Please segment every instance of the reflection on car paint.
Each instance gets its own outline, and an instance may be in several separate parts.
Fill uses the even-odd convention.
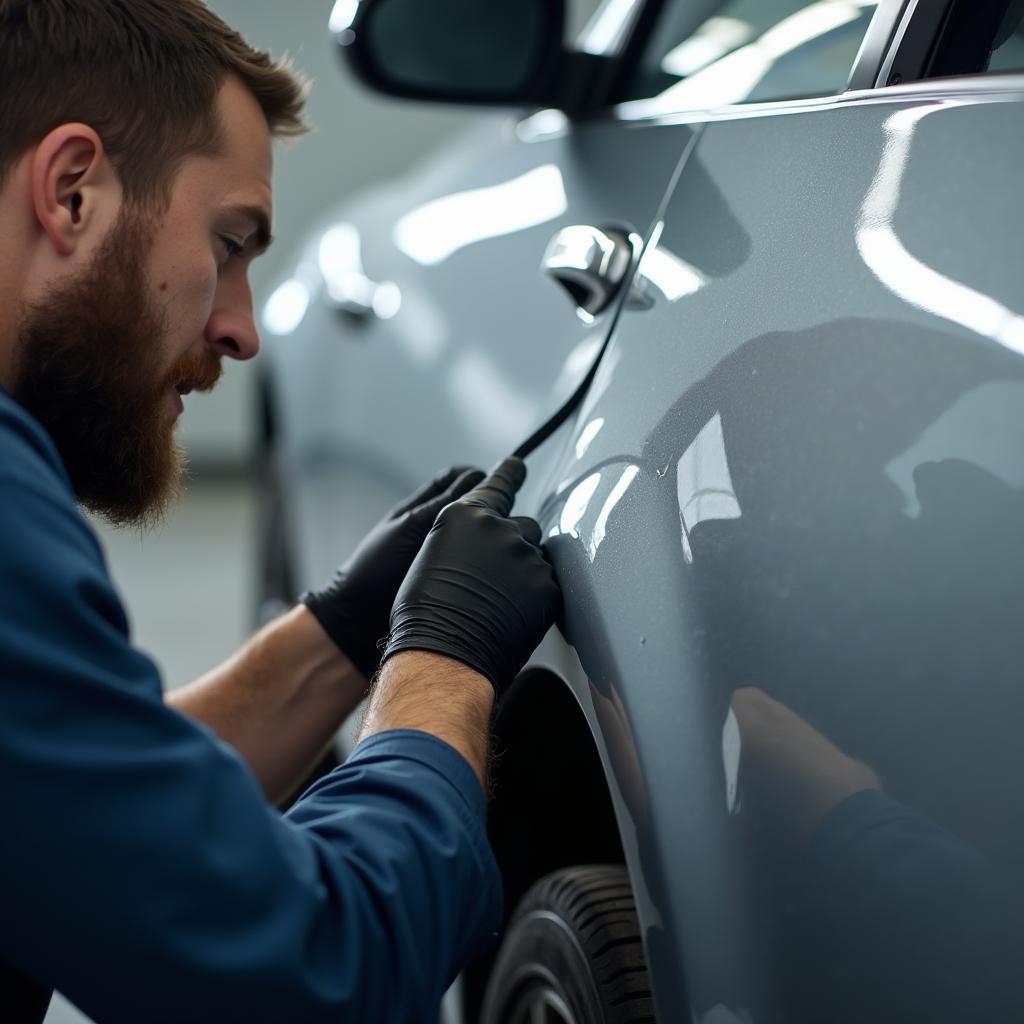
[[[579,416],[580,420],[588,418],[599,403],[614,380],[616,371],[622,359],[622,351],[620,347],[616,347],[605,354],[598,368],[591,386],[587,393],[580,410]]]
[[[461,249],[474,243],[534,227],[561,216],[569,208],[561,171],[556,164],[545,164],[501,184],[467,190],[434,199],[403,216],[394,226],[393,239],[398,249],[420,264],[430,266],[440,264]]]
[[[578,528],[596,491],[601,479],[601,473],[594,473],[583,479],[569,494],[565,500],[557,527],[559,535],[579,539]]]
[[[742,777],[748,833],[754,844],[774,849],[763,852],[757,869],[767,876],[776,873],[780,896],[790,909],[781,916],[779,938],[800,986],[801,1020],[816,1019],[822,1005],[830,1006],[829,1018],[865,1024],[885,1014],[885,1019],[941,1021],[994,1020],[1013,1013],[1021,994],[1015,939],[1024,920],[1012,879],[1003,876],[990,859],[923,813],[890,797],[879,774],[869,765],[844,753],[831,739],[778,700],[758,688],[736,689],[731,706],[744,746]]]
[[[698,1024],[754,1024],[754,1019],[747,1010],[734,1011],[722,1005],[717,1005],[698,1018]]]
[[[396,318],[394,326],[396,342],[418,367],[428,368],[436,364],[448,347],[451,336],[451,327],[444,313],[430,293],[416,282],[410,282],[405,285],[402,314]]]
[[[714,108],[739,103],[749,98],[758,84],[762,82],[780,59],[813,41],[863,18],[866,11],[877,6],[877,0],[818,0],[779,22],[755,40],[729,52],[672,85],[653,98],[630,101],[621,105],[622,112],[629,115],[652,116],[677,110]],[[687,62],[695,55],[684,50],[680,58],[678,47],[664,58],[662,68],[672,74],[681,73],[670,67],[674,58]],[[725,41],[725,33],[711,30],[711,38],[721,47]],[[735,26],[729,26],[733,38],[741,38]]]
[[[609,490],[591,526],[584,520],[601,490],[603,471],[593,472],[574,485],[573,479],[563,480],[551,498],[557,499],[560,507],[546,535],[549,540],[560,537],[566,537],[581,541],[592,563],[606,537],[609,518],[621,501],[640,472],[640,466],[632,464],[625,467]],[[548,517],[542,509],[538,516],[547,522]],[[569,494],[561,497],[571,487]]]
[[[463,168],[367,220],[383,240],[381,272],[402,282],[402,307],[376,351],[379,389],[354,388],[372,420],[394,389],[392,369],[407,373],[390,423],[416,407],[426,365],[445,400],[407,446],[397,432],[382,446],[416,462],[469,439],[504,449],[530,431],[548,400],[591,364],[605,326],[582,331],[533,284],[544,239],[521,233],[446,266],[448,256],[507,229],[508,187],[530,186],[529,162],[563,170],[529,216],[568,193],[575,223],[657,225],[636,276],[649,300],[641,317],[628,301],[578,417],[534,457],[517,508],[548,529],[549,553],[569,598],[557,642],[579,662],[570,683],[586,712],[607,771],[663,1018],[713,1024],[866,1024],[1014,1019],[1024,999],[1006,1000],[1018,982],[1005,968],[1019,935],[1015,869],[1024,840],[1020,817],[1021,601],[1024,542],[1024,368],[1015,339],[1020,220],[1012,169],[1020,164],[1020,111],[992,97],[917,128],[935,110],[968,104],[932,102],[893,117],[896,106],[923,101],[899,92],[805,108],[785,103],[715,115],[664,208],[657,202],[692,128],[648,125],[575,124],[550,110],[502,128],[502,146],[538,145],[463,157]],[[750,95],[768,94],[806,55],[847,52],[872,4],[788,2],[805,10],[760,38],[762,54],[811,40],[806,53],[783,57]],[[698,46],[675,48],[661,70],[714,84],[718,59],[755,39],[781,5],[741,0],[751,17],[707,21]],[[824,802],[802,844],[790,845],[801,784],[834,776],[853,776],[854,789]],[[392,224],[414,204],[428,269],[388,245]],[[772,757],[798,749],[798,735],[817,752],[771,793]],[[960,146],[967,126],[993,143],[991,157]],[[758,686],[764,722],[734,711]],[[895,840],[900,856],[858,855],[873,840]],[[328,535],[336,531],[335,492],[321,504]],[[999,165],[995,189],[970,179]],[[344,345],[324,348],[328,361],[360,350]],[[333,379],[319,405],[337,408]],[[953,200],[960,218],[931,216]],[[635,3],[605,4],[621,20]],[[931,255],[946,277],[908,254]]]
[[[492,432],[495,443],[506,438],[511,427],[515,434],[527,435],[535,424],[538,417],[538,401],[536,397],[518,388],[492,356],[484,348],[472,348],[459,353],[446,373],[444,381],[452,406],[477,433],[486,436]]]
[[[867,265],[883,284],[899,297],[919,308],[990,338],[1014,351],[1024,354],[1024,317],[1007,308],[993,298],[939,273],[908,252],[894,230],[893,224],[915,133],[923,119],[934,112],[962,106],[961,102],[951,100],[901,111],[892,115],[884,125],[887,141],[877,173],[863,205],[856,236],[858,249]]]
[[[730,706],[727,713],[722,733],[723,766],[725,777],[726,810],[731,814],[737,813],[740,808],[738,780],[741,762],[742,742],[741,735],[735,713]]]
[[[552,387],[550,392],[560,395],[570,393],[590,368],[601,347],[604,338],[598,333],[592,333],[576,344],[565,359]]]
[[[284,282],[271,294],[264,307],[262,321],[266,331],[279,336],[286,336],[295,331],[301,323],[307,311],[312,298],[311,289],[302,281],[293,277]]]
[[[1024,448],[1024,424],[1017,413],[1024,407],[1024,384],[1013,381],[992,381],[980,385],[963,394],[908,447],[885,465],[884,472],[901,491],[905,499],[904,514],[909,518],[917,518],[922,512],[916,481],[921,466],[948,460],[968,462],[1017,491],[1024,490],[1024,461],[1020,458]]]
[[[596,437],[604,425],[605,421],[603,417],[599,417],[586,424],[580,433],[575,445],[575,453],[577,459],[582,459],[590,445]]]
[[[726,520],[739,518],[742,514],[735,492],[727,461],[720,413],[715,413],[686,449],[677,464],[677,487],[683,554],[687,563],[693,563],[693,554],[689,537],[699,522],[714,519]]]
[[[642,4],[642,0],[608,0],[596,13],[578,44],[578,48],[583,52],[600,55],[614,49],[632,22]]]
[[[354,22],[359,6],[360,0],[336,0],[331,12],[329,20],[329,29],[332,33],[337,34],[349,29]]]
[[[667,53],[662,59],[661,68],[665,73],[679,77],[689,77],[718,60],[748,41],[753,34],[753,27],[745,21],[736,17],[714,16],[703,23],[693,34]]]
[[[643,292],[642,281],[651,282],[669,302],[673,302],[697,292],[707,283],[707,277],[698,269],[659,243],[664,227],[664,221],[659,221],[653,231],[637,271],[637,280],[631,300],[635,303]]]
[[[332,299],[348,295],[351,289],[348,285],[350,276],[355,275],[364,279],[361,252],[361,242],[358,230],[351,223],[342,222],[328,229],[321,238],[318,250],[318,261],[320,270]]]
[[[564,112],[551,108],[546,108],[538,111],[524,118],[515,125],[515,134],[518,140],[524,143],[530,143],[542,140],[548,140],[566,135],[570,131],[572,123]]]
[[[330,299],[341,309],[372,311],[378,319],[390,319],[397,315],[401,306],[401,290],[392,281],[376,282],[365,275],[362,262],[360,236],[354,225],[344,222],[328,229],[321,238],[318,250],[318,265]]]
[[[924,881],[886,875],[886,861],[850,863],[839,847],[818,849],[814,885],[800,875],[801,856],[772,852],[750,781],[750,745],[739,721],[743,755],[737,788],[742,814],[727,814],[731,789],[724,730],[729,708],[716,706],[720,691],[762,674],[776,701],[793,704],[831,746],[870,761],[892,791],[881,808],[834,805],[837,825],[860,834],[857,814],[899,846],[911,829],[905,870],[936,871],[965,888],[930,902],[970,929],[1000,974],[1004,967],[992,948],[1008,916],[984,900],[986,885],[1001,891],[996,869],[982,866],[994,846],[980,825],[1006,833],[1006,823],[989,818],[988,800],[1005,806],[1018,779],[1004,734],[976,737],[977,725],[1003,720],[1020,702],[1003,653],[1011,636],[998,614],[1004,594],[984,544],[958,532],[958,524],[978,523],[1005,541],[1019,533],[1020,481],[1008,488],[1012,465],[1021,477],[1020,362],[1003,348],[983,346],[920,324],[864,319],[832,322],[800,332],[770,332],[707,364],[663,413],[647,402],[643,449],[623,448],[623,407],[604,400],[581,423],[607,419],[573,479],[602,467],[603,479],[573,521],[578,538],[555,540],[556,560],[567,580],[588,580],[587,562],[611,591],[627,585],[665,595],[647,609],[673,608],[683,643],[672,646],[673,627],[654,627],[654,644],[637,644],[643,625],[613,599],[588,613],[620,616],[618,631],[639,625],[597,664],[585,633],[568,632],[588,671],[627,674],[644,681],[622,695],[640,736],[653,729],[643,703],[657,692],[659,713],[681,734],[678,708],[648,671],[667,648],[688,670],[686,715],[704,698],[718,738],[716,784],[680,785],[680,818],[691,826],[700,786],[712,792],[726,825],[702,815],[701,829],[731,828],[707,843],[730,868],[690,863],[669,870],[693,873],[685,888],[688,945],[731,937],[765,940],[751,966],[769,979],[762,993],[755,978],[740,985],[706,967],[711,983],[697,995],[693,1019],[705,1020],[710,1004],[733,1020],[796,1021],[967,1020],[963,1008],[976,996],[982,1008],[1004,1002],[1014,981],[1007,973],[975,986],[949,964],[941,987],[925,969],[915,975],[916,950],[940,956],[929,933],[916,948],[906,939],[921,923],[959,948],[964,941],[918,904]],[[598,552],[586,526],[614,478],[604,466],[615,446],[629,459],[645,498],[611,519]],[[945,460],[928,475],[920,520],[908,523],[884,471],[896,451]],[[609,354],[624,353],[616,385],[634,372],[640,396],[653,393],[638,341],[659,338],[669,353],[678,351],[671,321],[662,332],[638,316]],[[967,728],[955,658],[969,646],[972,672],[994,706]],[[736,931],[692,910],[714,886],[716,907],[736,888],[740,917]],[[949,460],[1001,445],[1001,481]],[[723,492],[728,511],[744,513],[703,532],[704,492]],[[669,516],[693,537],[694,569],[665,545]],[[858,906],[871,905],[874,883],[897,887],[891,903],[858,917]],[[957,447],[919,446],[939,430],[973,434]],[[896,990],[900,1001],[878,1015],[864,1005],[871,992],[887,999]],[[889,956],[883,964],[873,958],[872,923],[881,928]],[[657,473],[668,461],[671,493],[658,497]],[[1010,575],[1020,568],[1012,545],[998,556]],[[926,388],[913,387],[922,366],[939,366]],[[848,993],[844,965],[855,965],[861,988]],[[688,349],[676,366],[703,365]],[[820,486],[835,477],[840,456],[842,487]],[[671,574],[680,578],[685,601],[672,591]],[[660,828],[669,828],[663,807],[653,812]],[[951,998],[950,1013],[939,1007],[934,994]],[[679,842],[691,847],[696,839],[688,827]],[[574,483],[559,500],[580,499]],[[925,590],[893,580],[929,581]],[[936,427],[962,402],[949,427]],[[906,1008],[915,1001],[926,1011],[916,1016]],[[990,785],[1001,764],[1005,781]]]
[[[639,472],[639,467],[635,465],[630,465],[624,471],[613,487],[598,516],[588,545],[588,552],[592,563],[605,538],[609,517],[626,493]]]

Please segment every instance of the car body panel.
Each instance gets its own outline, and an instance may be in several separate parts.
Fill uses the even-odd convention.
[[[949,94],[942,101],[876,96],[869,102],[708,125],[638,270],[654,305],[624,312],[590,393],[539,486],[516,507],[538,516],[566,595],[566,635],[580,656],[602,733],[613,719],[619,742],[609,753],[621,815],[643,839],[632,867],[661,1020],[728,1012],[734,1020],[786,1020],[782,970],[766,952],[779,946],[761,854],[740,825],[729,770],[729,699],[736,687],[756,685],[812,723],[841,749],[876,768],[891,795],[967,842],[1004,873],[1020,861],[1024,826],[1000,812],[1018,803],[1024,768],[1015,735],[1024,710],[1019,678],[1024,641],[1018,627],[1024,564],[1024,321],[1022,305],[1024,214],[1015,198],[1024,145],[1024,108],[1017,93]],[[749,251],[734,271],[727,241],[749,237]],[[673,274],[703,283],[672,301]]]
[[[1013,1004],[998,972],[939,970],[938,939],[967,933],[954,894],[928,891],[928,871],[903,888],[950,910],[943,928],[917,909],[876,919],[877,949],[832,921],[816,951],[793,941],[804,854],[781,853],[771,827],[789,828],[782,812],[767,830],[749,786],[754,746],[736,714],[737,690],[757,688],[838,751],[875,771],[889,796],[953,842],[1016,900],[1024,830],[1019,821],[1022,631],[1017,627],[1024,567],[1024,219],[1017,170],[1024,165],[1024,79],[983,77],[697,111],[636,100],[587,123],[571,124],[552,110],[513,118],[491,115],[415,174],[339,208],[310,239],[292,277],[307,293],[302,316],[270,344],[298,584],[314,585],[379,515],[445,460],[488,465],[506,454],[571,395],[608,339],[597,373],[578,411],[534,453],[514,511],[538,518],[565,597],[565,616],[530,660],[571,687],[590,726],[608,781],[644,936],[659,1020],[727,1024],[830,1020],[982,1019]],[[589,323],[538,266],[549,239],[563,226],[580,223],[634,230],[647,240],[635,278],[609,310]],[[338,314],[346,274],[392,287],[388,315]],[[980,900],[973,954],[983,960],[996,929]],[[886,39],[904,7],[895,1],[880,5],[871,38]],[[853,878],[847,909],[876,882]],[[913,933],[913,950],[883,939]],[[859,79],[875,81],[862,49]]]
[[[689,126],[649,125],[629,131],[628,146],[612,121],[574,128],[553,111],[518,121],[488,119],[409,181],[391,185],[338,211],[309,241],[286,288],[301,284],[308,302],[300,321],[267,345],[285,445],[293,548],[303,556],[297,574],[304,587],[345,554],[387,505],[403,497],[440,458],[487,466],[499,460],[572,394],[593,361],[610,324],[610,313],[584,321],[567,291],[540,271],[541,258],[552,236],[567,225],[617,226],[642,235],[649,227],[694,131]],[[401,297],[398,311],[385,319],[372,314],[360,320],[337,312],[330,283],[348,271],[388,285]],[[344,525],[329,511],[346,507]]]

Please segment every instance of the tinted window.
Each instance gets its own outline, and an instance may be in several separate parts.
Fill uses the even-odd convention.
[[[918,8],[894,58],[890,83],[896,79],[935,78],[991,73],[1024,71],[1024,0],[960,0],[947,7],[938,4]]]
[[[659,108],[698,109],[728,104],[835,94],[844,90],[859,49],[877,5],[873,0],[734,0],[704,5],[698,24],[692,15],[697,4],[670,0],[625,91],[622,100],[657,98]]]
[[[1001,28],[996,38],[988,67],[989,72],[1024,71],[1024,4],[1018,2],[1011,4]]]

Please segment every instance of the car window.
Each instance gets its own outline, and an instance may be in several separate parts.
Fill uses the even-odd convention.
[[[1011,3],[1002,26],[997,34],[987,70],[993,72],[1024,71],[1024,3]]]
[[[619,100],[654,99],[662,109],[698,109],[737,103],[832,95],[845,89],[858,52],[876,8],[875,0],[728,0],[703,4],[699,23],[694,23],[693,10],[700,5],[682,0],[669,0],[640,60]]]
[[[911,19],[896,51],[889,59],[886,73],[890,83],[928,78],[943,78],[990,73],[1024,72],[1024,0],[956,0],[949,5],[918,6]]]

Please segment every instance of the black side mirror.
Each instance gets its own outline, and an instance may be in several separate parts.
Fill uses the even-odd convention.
[[[338,0],[331,16],[331,30],[357,76],[374,89],[394,96],[488,105],[513,105],[543,103],[554,93],[563,58],[564,0]]]

